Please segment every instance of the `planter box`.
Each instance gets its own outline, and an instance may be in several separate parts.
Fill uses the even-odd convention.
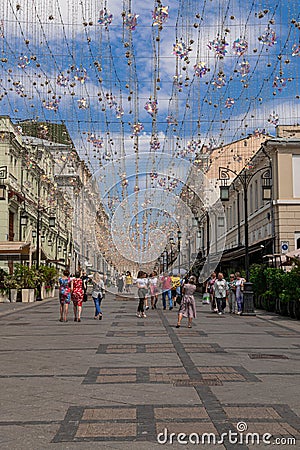
[[[9,297],[8,299],[8,294],[4,293],[0,293],[0,303],[3,302],[10,302]]]
[[[22,289],[22,302],[34,302],[35,300],[35,290],[33,289]]]
[[[45,286],[42,286],[41,289],[41,299],[53,298],[55,295],[55,286],[50,289],[48,289],[46,290]]]
[[[10,300],[11,302],[15,302],[17,301],[17,297],[18,291],[17,289],[10,289]]]

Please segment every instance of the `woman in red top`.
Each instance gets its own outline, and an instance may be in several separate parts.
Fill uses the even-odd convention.
[[[75,274],[75,278],[71,280],[71,298],[73,302],[74,310],[74,321],[81,322],[81,318],[82,304],[84,296],[83,282],[80,276],[80,272],[77,271]]]

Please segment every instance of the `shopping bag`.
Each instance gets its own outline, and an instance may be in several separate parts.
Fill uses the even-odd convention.
[[[204,293],[202,299],[202,304],[210,304],[210,294],[208,293]]]

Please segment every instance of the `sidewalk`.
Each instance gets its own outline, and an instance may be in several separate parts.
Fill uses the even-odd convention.
[[[300,407],[298,394],[300,378],[300,346],[299,339],[300,323],[262,312],[257,317],[219,316],[211,313],[208,306],[197,301],[198,316],[192,329],[188,329],[184,318],[180,329],[175,329],[177,311],[162,311],[160,300],[158,310],[148,310],[146,319],[138,319],[135,315],[137,301],[116,301],[109,293],[103,303],[103,321],[94,320],[94,307],[90,300],[84,305],[81,323],[74,323],[71,305],[68,323],[59,323],[59,300],[38,302],[28,309],[15,303],[17,310],[0,318],[1,330],[0,352],[1,356],[0,377],[1,381],[0,450],[81,449],[119,449],[150,450],[163,447],[157,441],[157,434],[167,429],[169,434],[176,432],[175,443],[163,445],[172,448],[196,448],[191,444],[183,445],[176,443],[177,433],[196,434],[212,433],[218,436],[230,430],[237,432],[237,424],[242,422],[249,432],[272,435],[272,440],[279,437],[300,439]],[[227,444],[203,444],[200,448],[231,449],[262,448],[264,445]],[[289,446],[276,445],[276,449]]]

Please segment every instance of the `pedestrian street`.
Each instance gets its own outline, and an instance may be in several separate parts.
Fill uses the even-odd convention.
[[[244,426],[248,433],[269,434],[272,440],[300,439],[300,409],[296,386],[300,379],[300,363],[299,322],[261,311],[252,317],[225,314],[221,316],[214,313],[196,297],[198,315],[191,330],[183,319],[180,329],[176,329],[177,309],[163,311],[160,299],[157,310],[148,310],[146,318],[136,318],[137,299],[115,300],[114,294],[107,294],[103,304],[103,320],[94,320],[94,305],[89,299],[83,308],[81,323],[73,322],[71,310],[66,324],[59,322],[59,301],[53,299],[27,306],[21,303],[4,305],[0,312],[1,334],[1,391],[0,448],[4,450],[77,449],[126,449],[183,448],[177,439],[179,433],[185,433],[187,439],[209,433],[217,437]],[[263,448],[263,444],[252,445],[224,443],[212,446],[217,449],[244,448]],[[196,448],[190,441],[184,448]],[[206,443],[201,446],[210,449],[213,444]],[[287,444],[277,448],[288,448]]]

